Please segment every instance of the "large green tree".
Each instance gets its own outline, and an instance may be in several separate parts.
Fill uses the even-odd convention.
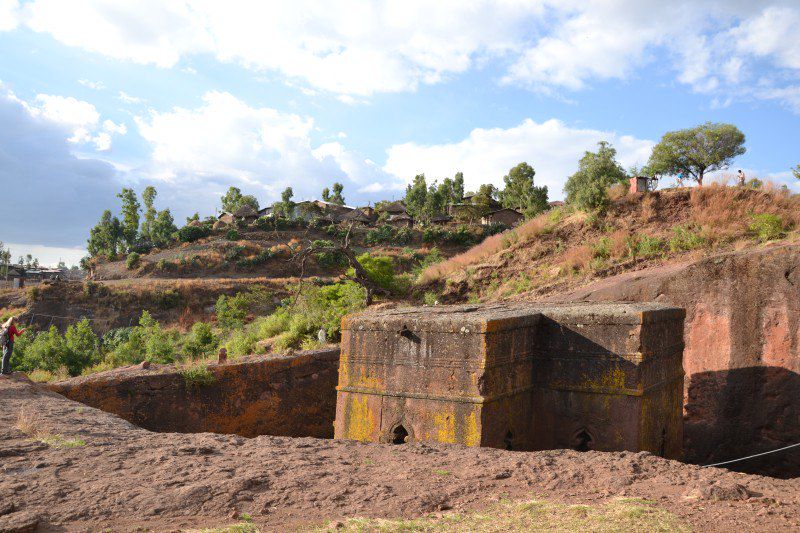
[[[728,168],[734,158],[745,153],[745,135],[735,126],[731,124],[710,122],[691,128],[666,133],[654,148],[646,168],[649,173],[657,175],[683,176],[681,178],[695,180],[701,187],[706,173]]]
[[[221,206],[223,211],[230,213],[232,213],[244,206],[249,206],[256,210],[259,210],[259,204],[256,198],[251,195],[242,195],[241,191],[239,188],[231,186],[226,193],[221,199]]]
[[[90,236],[88,241],[87,250],[91,257],[104,256],[108,258],[113,258],[119,251],[122,238],[122,226],[118,218],[112,215],[111,210],[105,210],[102,215],[100,221],[90,231]]]
[[[343,186],[340,182],[335,182],[332,187],[332,194],[329,201],[334,204],[343,205],[345,204],[345,199],[343,195]]]
[[[406,211],[414,218],[419,218],[423,217],[424,209],[428,192],[425,175],[421,174],[415,176],[413,182],[407,186],[405,198]]]
[[[626,172],[616,160],[616,151],[607,141],[600,141],[597,152],[585,152],[579,163],[579,170],[567,179],[564,190],[566,194],[566,202],[584,210],[602,209],[608,203],[607,190],[612,184],[625,182],[627,178]]]
[[[141,234],[144,239],[152,242],[152,227],[157,215],[157,211],[154,207],[154,201],[157,195],[157,190],[152,186],[147,186],[142,193],[142,199],[144,206],[144,212],[141,230]]]
[[[174,220],[169,209],[159,211],[153,223],[151,231],[151,239],[153,244],[159,247],[163,247],[171,243],[174,239],[174,235],[177,229],[174,223]]]
[[[138,240],[139,234],[139,214],[141,205],[138,200],[136,193],[131,188],[124,188],[117,196],[122,202],[121,210],[122,216],[122,236],[127,249],[131,249],[135,245]]]
[[[293,196],[293,190],[291,187],[287,187],[281,194],[281,201],[273,203],[273,212],[276,216],[280,216],[286,218],[291,218],[293,215],[295,206],[295,202],[292,200]]]
[[[460,203],[462,200],[465,192],[464,185],[464,180],[463,173],[459,171],[455,175],[453,180],[453,184],[452,197],[453,203]]]
[[[546,210],[548,206],[548,190],[546,186],[534,186],[535,169],[525,162],[522,162],[511,169],[504,178],[505,188],[499,194],[501,203],[505,207],[519,210],[524,213],[526,217],[532,217]]]

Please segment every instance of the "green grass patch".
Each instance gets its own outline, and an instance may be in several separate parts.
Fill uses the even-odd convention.
[[[194,389],[210,386],[216,382],[216,376],[209,370],[207,366],[202,364],[185,367],[179,371],[185,382],[187,387],[187,388]]]
[[[85,446],[86,442],[82,439],[78,438],[67,438],[59,434],[55,434],[53,435],[39,435],[35,438],[41,442],[49,446],[54,448],[67,449]]]

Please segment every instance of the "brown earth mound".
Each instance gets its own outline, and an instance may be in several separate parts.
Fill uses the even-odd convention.
[[[716,531],[744,530],[783,531],[800,528],[800,480],[781,480],[688,465],[647,454],[558,451],[528,453],[441,445],[378,445],[307,438],[261,437],[250,439],[228,435],[152,433],[106,413],[69,400],[17,375],[0,378],[0,469],[0,531],[19,531],[39,527],[39,531],[155,530],[160,531],[231,524],[248,513],[263,531],[304,530],[350,516],[385,517],[411,517],[444,510],[484,509],[501,498],[550,500],[595,505],[624,496],[650,499],[697,530]]]

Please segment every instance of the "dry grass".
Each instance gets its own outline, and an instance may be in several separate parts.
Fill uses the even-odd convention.
[[[594,252],[591,246],[585,245],[572,247],[565,252],[562,257],[562,261],[568,272],[578,272],[586,269],[589,265],[594,257]]]
[[[64,380],[69,378],[70,374],[65,366],[61,366],[56,372],[50,372],[45,370],[39,369],[34,370],[28,374],[29,380],[39,383],[51,382]]]
[[[430,266],[420,276],[418,282],[423,285],[432,282],[444,279],[452,273],[463,270],[467,265],[474,265],[490,257],[519,243],[525,243],[551,230],[558,221],[550,211],[527,221],[516,228],[491,236],[472,248],[447,260]]]
[[[38,414],[34,408],[29,405],[23,405],[20,410],[14,427],[30,437],[51,447],[60,448],[72,448],[85,446],[86,442],[82,439],[78,438],[66,438],[60,434],[53,434],[46,432],[43,428],[43,418]]]
[[[618,498],[601,504],[581,505],[558,504],[540,500],[521,502],[502,502],[485,512],[453,513],[435,515],[409,520],[403,520],[355,518],[323,528],[317,531],[338,531],[349,532],[364,531],[399,532],[403,531],[442,532],[470,531],[477,532],[521,531],[542,532],[558,531],[563,532],[583,531],[604,532],[638,531],[659,532],[687,532],[691,529],[676,516],[647,500],[631,498]]]

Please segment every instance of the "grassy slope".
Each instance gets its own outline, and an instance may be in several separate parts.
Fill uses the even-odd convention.
[[[429,268],[422,276],[423,283],[442,294],[441,299],[446,302],[498,300],[521,294],[541,295],[582,285],[592,280],[663,263],[686,261],[717,253],[757,246],[764,240],[750,227],[763,214],[776,215],[780,222],[780,239],[795,239],[800,225],[800,197],[772,190],[757,190],[719,186],[709,186],[704,188],[678,189],[626,196],[615,200],[604,215],[593,215],[561,209],[546,213],[513,230],[492,237],[464,253]]]

